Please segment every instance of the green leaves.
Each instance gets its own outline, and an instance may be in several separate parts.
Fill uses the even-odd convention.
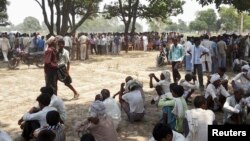
[[[219,6],[223,4],[228,4],[234,6],[237,10],[242,11],[249,11],[250,9],[250,1],[248,0],[197,0],[200,4],[204,6],[205,5],[212,4],[210,3],[215,3],[217,8],[221,7]]]
[[[7,21],[8,21],[7,6],[9,3],[7,0],[0,0],[0,26],[5,26],[9,24]]]
[[[239,16],[237,10],[233,7],[232,6],[228,8],[226,7],[221,7],[219,11],[219,16],[220,14],[221,19],[220,19],[223,26],[222,28],[227,31],[233,31],[237,29],[239,24]]]
[[[31,32],[40,30],[41,28],[39,21],[39,20],[33,17],[29,16],[30,17],[26,17],[23,22],[23,30],[26,31]]]

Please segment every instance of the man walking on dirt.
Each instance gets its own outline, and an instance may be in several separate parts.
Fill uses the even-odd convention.
[[[65,41],[62,39],[61,38],[58,42],[59,49],[57,53],[58,63],[59,71],[63,72],[64,73],[62,77],[58,76],[59,77],[58,79],[62,82],[74,92],[74,99],[76,99],[80,96],[79,95],[75,89],[71,84],[72,82],[72,80],[69,74],[70,64],[69,53],[65,48],[64,50]]]

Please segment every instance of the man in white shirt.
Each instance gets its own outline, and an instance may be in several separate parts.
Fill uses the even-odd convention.
[[[244,115],[246,115],[244,109],[247,105],[243,97],[244,95],[244,90],[242,89],[236,89],[238,90],[234,90],[234,95],[231,96],[226,99],[226,101],[223,106],[224,116],[224,124],[237,124],[239,125],[243,123],[244,119]]]
[[[83,35],[82,33],[78,40],[80,44],[80,59],[83,60],[83,61],[87,59],[87,44],[89,39],[88,38],[86,35],[86,34],[83,33]]]
[[[160,123],[159,123],[155,125],[153,131],[153,137],[148,141],[185,141],[185,137],[181,134],[171,129],[168,125]]]
[[[147,51],[148,39],[145,32],[144,34],[143,32],[143,38],[142,36],[143,42],[143,50],[146,51]]]
[[[66,33],[66,34],[63,38],[63,39],[65,42],[65,47],[64,47],[69,53],[70,58],[71,56],[72,42],[72,40],[70,36],[70,33]]]
[[[239,89],[239,88],[243,89],[245,93],[247,93],[250,87],[250,73],[249,69],[250,69],[249,65],[245,65],[241,68],[242,72],[237,74],[232,80],[232,85],[233,89]]]
[[[170,72],[166,71],[162,71],[161,76],[160,74],[160,79],[157,78],[154,73],[152,73],[149,75],[150,79],[150,84],[149,82],[150,88],[152,88],[154,87],[156,89],[157,93],[159,96],[166,93],[170,92],[170,91],[169,87],[171,83]],[[155,79],[156,83],[153,83],[153,78]],[[161,90],[160,92],[158,87],[161,87],[162,92]]]
[[[103,89],[101,92],[103,103],[105,107],[106,113],[109,116],[113,119],[114,126],[117,131],[117,129],[121,120],[121,111],[119,106],[115,100],[116,99],[114,99],[110,97],[110,93],[108,89]]]
[[[208,125],[212,125],[216,123],[215,120],[215,115],[213,111],[209,110],[207,110],[207,106],[206,99],[205,100],[204,96],[196,96],[194,100],[194,104],[195,108],[190,110],[187,110],[185,114],[184,125],[184,136],[186,136],[186,141],[208,141]]]
[[[202,90],[204,89],[203,78],[202,64],[201,57],[204,55],[209,53],[209,50],[206,48],[200,45],[200,38],[196,37],[198,38],[194,38],[194,41],[195,45],[190,47],[191,48],[187,51],[190,55],[191,53],[192,58],[191,59],[193,74],[196,75],[196,72],[198,72],[198,76],[199,84],[200,89]]]
[[[212,56],[214,55],[213,52],[212,45],[212,41],[209,40],[209,36],[207,35],[206,34],[202,42],[201,41],[201,45],[208,49],[209,51],[209,53],[202,56],[201,61],[202,59],[202,64],[203,72],[211,72],[212,70]]]
[[[2,39],[1,44],[2,53],[4,58],[4,62],[8,62],[8,53],[11,48],[9,41],[8,37],[7,39],[7,34],[5,33],[3,34],[1,35],[3,35]]]
[[[207,86],[205,94],[205,98],[207,99],[208,105],[208,109],[215,110],[220,110],[222,107],[225,101],[225,98],[229,97],[230,95],[226,90],[221,84],[221,82],[220,75],[216,74],[212,75],[212,76],[210,80],[211,83]]]
[[[56,111],[56,108],[52,107],[49,106],[51,99],[49,94],[43,93],[44,94],[40,94],[37,98],[37,100],[39,104],[39,109],[33,107],[28,113],[24,114],[22,118],[18,121],[19,126],[20,124],[21,129],[23,129],[22,135],[23,139],[24,137],[27,141],[32,138],[31,137],[30,135],[37,129],[41,127],[47,126],[48,125],[46,120],[46,116],[49,111]]]
[[[143,119],[145,111],[144,106],[143,92],[140,85],[137,82],[133,81],[129,86],[129,92],[128,92],[124,94],[124,87],[125,83],[122,83],[121,85],[119,97],[119,100],[122,108],[126,113],[128,117],[129,122],[140,121]]]
[[[187,41],[186,41],[184,46],[185,48],[185,63],[184,61],[185,65],[185,70],[187,71],[191,71],[192,69],[191,58],[192,58],[190,54],[187,52],[190,50],[191,46],[193,46],[190,40],[191,40],[191,37],[187,37]]]
[[[57,53],[58,53],[58,62],[59,70],[64,73],[64,77],[63,74],[61,78],[59,75],[59,80],[65,84],[68,88],[73,91],[74,95],[74,99],[77,99],[79,96],[78,92],[75,89],[71,84],[72,83],[72,79],[69,74],[70,65],[69,52],[65,49],[64,48],[65,43],[63,39],[60,39],[58,42],[59,49]]]
[[[184,92],[183,96],[187,102],[189,102],[188,99],[197,88],[198,90],[198,82],[197,82],[195,77],[194,77],[190,74],[186,74],[185,76],[185,80],[181,80],[180,83],[180,85],[184,88]],[[191,82],[193,78],[194,82],[194,83]]]
[[[65,122],[66,118],[66,112],[65,105],[62,99],[55,95],[52,88],[50,87],[42,87],[40,90],[41,93],[47,93],[51,95],[51,100],[49,106],[54,107],[55,107],[60,115],[60,122],[63,123]]]

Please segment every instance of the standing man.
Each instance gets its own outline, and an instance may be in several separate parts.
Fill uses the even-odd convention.
[[[48,42],[48,47],[46,51],[45,52],[45,62],[44,69],[45,75],[46,87],[51,87],[53,90],[55,95],[57,95],[57,64],[57,60],[56,55],[57,53],[56,48],[55,37],[51,37],[47,40],[51,42]]]
[[[219,35],[218,40],[217,46],[219,55],[217,56],[219,56],[218,58],[219,62],[218,60],[219,67],[226,67],[226,56],[227,46],[225,40],[224,42],[221,36],[220,37]]]
[[[72,40],[70,36],[71,36],[70,33],[66,33],[66,34],[63,38],[63,39],[65,43],[65,47],[64,47],[69,53],[70,58],[71,57],[72,45]]]
[[[173,40],[173,44],[170,49],[169,56],[169,60],[171,61],[172,65],[172,69],[173,79],[175,83],[179,83],[177,82],[179,81],[181,77],[179,71],[178,73],[178,68],[180,64],[181,66],[185,53],[185,52],[182,45],[177,43],[177,38],[174,38]]]
[[[209,50],[206,48],[200,45],[200,38],[196,37],[198,38],[194,38],[194,43],[195,45],[190,47],[190,48],[187,52],[192,56],[191,60],[193,73],[195,76],[197,71],[198,73],[199,85],[201,90],[203,91],[204,90],[203,79],[203,75],[202,66],[201,57],[204,55],[209,53]]]
[[[80,60],[84,60],[83,61],[87,59],[87,47],[88,37],[83,33],[79,38],[78,40],[80,44]]]
[[[71,38],[72,42],[71,58],[71,60],[73,60],[77,59],[78,49],[77,51],[78,46],[77,48],[78,44],[78,40],[76,36],[76,33],[73,33]]]
[[[212,56],[214,56],[212,47],[212,43],[209,39],[209,36],[208,35],[204,35],[204,38],[202,42],[201,41],[201,45],[209,50],[209,53],[202,56],[202,66],[203,72],[207,72],[211,73],[212,69]]]
[[[58,42],[59,49],[57,54],[58,60],[58,61],[59,70],[61,70],[65,73],[65,77],[64,75],[62,80],[59,75],[59,80],[61,81],[74,92],[74,99],[76,99],[80,96],[79,95],[73,86],[71,85],[72,81],[72,80],[69,74],[70,64],[69,56],[69,52],[65,49],[64,50],[65,43],[63,39],[60,39]]]
[[[3,36],[1,43],[2,53],[4,58],[4,62],[8,62],[8,58],[7,55],[8,57],[8,52],[11,48],[9,41],[7,37],[7,33],[4,33]]]

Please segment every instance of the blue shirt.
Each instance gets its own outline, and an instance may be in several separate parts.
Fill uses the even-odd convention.
[[[40,39],[39,39],[37,43],[38,48],[44,48],[45,42],[44,40]]]
[[[185,53],[184,49],[182,45],[178,44],[177,46],[173,45],[172,46],[169,53],[169,60],[174,61],[182,61],[185,54]]]

